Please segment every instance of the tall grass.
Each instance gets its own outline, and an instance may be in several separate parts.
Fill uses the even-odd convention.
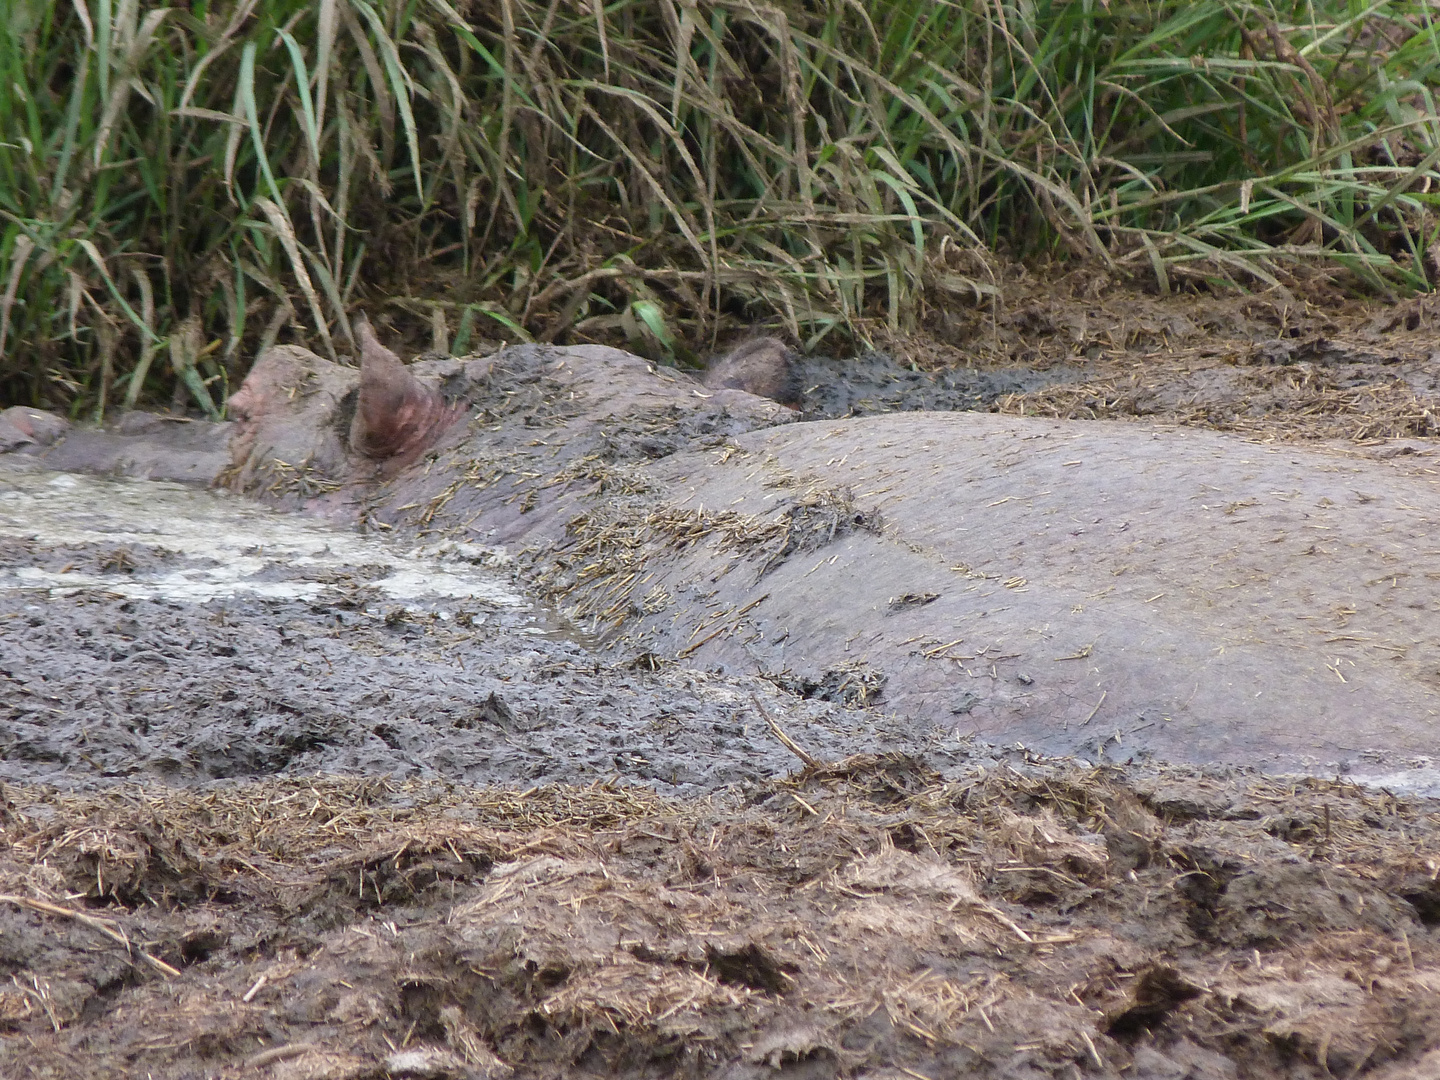
[[[82,415],[169,396],[216,415],[228,386],[261,347],[284,337],[333,354],[348,351],[346,309],[382,303],[424,329],[434,347],[461,350],[477,338],[620,341],[655,356],[687,359],[730,323],[770,319],[810,346],[832,333],[862,336],[875,320],[908,327],[923,303],[972,304],[994,293],[982,252],[1089,260],[1158,286],[1266,283],[1297,259],[1333,265],[1374,290],[1430,289],[1440,269],[1435,206],[1440,130],[1434,99],[1440,48],[1429,4],[1323,0],[1302,4],[876,0],[223,0],[162,9],[132,0],[12,0],[0,33],[0,402],[62,403]]]

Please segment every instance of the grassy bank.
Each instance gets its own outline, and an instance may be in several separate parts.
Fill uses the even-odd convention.
[[[139,400],[180,400],[213,413],[259,347],[279,339],[347,352],[346,309],[382,309],[438,347],[461,350],[479,338],[616,341],[661,358],[690,359],[730,326],[770,319],[804,344],[922,321],[928,306],[989,302],[988,254],[1087,260],[1161,288],[1266,285],[1295,261],[1333,267],[1362,289],[1430,289],[1440,269],[1434,257],[1440,128],[1434,102],[1440,47],[1426,4],[1024,3],[837,0],[674,3],[664,0],[450,3],[445,0],[234,0],[163,9],[132,0],[14,1],[0,33],[0,401],[59,404],[87,417]]]

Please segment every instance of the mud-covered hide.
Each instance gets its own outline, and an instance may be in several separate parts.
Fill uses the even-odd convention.
[[[450,426],[422,453],[411,452],[398,460],[373,460],[350,445],[360,373],[292,345],[274,348],[262,356],[229,406],[237,418],[228,485],[270,501],[366,522],[428,530],[441,523],[467,538],[497,544],[535,544],[563,537],[568,514],[582,511],[598,479],[617,470],[639,478],[646,464],[683,450],[716,445],[744,431],[794,420],[793,411],[737,389],[708,390],[684,372],[659,368],[636,356],[604,346],[561,347],[519,345],[484,358],[419,360],[406,369],[425,385],[435,387],[449,407],[468,410],[468,417]]]
[[[1121,424],[1040,421],[971,413],[900,415],[798,425],[738,437],[724,455],[684,455],[659,464],[649,474],[676,510],[712,515],[709,533],[657,561],[629,588],[628,647],[771,674],[803,692],[883,698],[884,707],[946,732],[1113,760],[1152,752],[1172,760],[1216,760],[1273,767],[1345,765],[1372,775],[1411,756],[1434,754],[1440,703],[1440,575],[1435,468],[1428,456],[1373,460],[1332,448],[1260,445],[1222,434]],[[614,611],[615,576],[572,582],[568,598],[598,595]],[[724,514],[788,526],[755,541]],[[675,527],[651,519],[651,540],[662,552]]]
[[[519,347],[482,361],[417,365],[473,409],[423,461],[355,492],[354,512],[389,529],[508,545],[544,596],[617,654],[762,673],[800,694],[879,706],[946,739],[972,735],[1103,760],[1154,753],[1167,758],[1378,773],[1436,749],[1434,719],[1440,712],[1440,543],[1436,543],[1435,477],[1425,452],[1376,461],[1355,450],[1253,444],[1226,434],[1121,423],[1072,423],[970,413],[894,415],[796,424],[789,410],[735,390],[711,394],[686,377],[605,348]]]
[[[258,358],[238,391],[229,399],[228,409],[235,422],[230,445],[230,467],[224,478],[227,486],[292,505],[341,488],[356,471],[349,458],[346,436],[359,380],[359,368],[335,364],[297,346],[281,345],[270,348]]]
[[[70,427],[68,421],[54,414],[42,410],[20,406],[14,406],[0,411],[0,453],[19,451],[33,451],[50,445],[63,436]]]
[[[1172,760],[1222,761],[1278,768],[1340,766],[1373,776],[1436,750],[1435,717],[1440,711],[1440,544],[1436,544],[1435,481],[1426,457],[1379,461],[1325,449],[1258,445],[1221,434],[1115,424],[1039,421],[969,413],[903,415],[780,426],[642,462],[613,453],[563,464],[546,458],[563,427],[537,428],[502,451],[474,436],[423,488],[390,501],[396,517],[517,545],[556,542],[531,552],[531,574],[561,608],[620,652],[763,673],[798,693],[880,706],[948,738],[970,735],[1103,760],[1153,753]],[[624,425],[613,425],[608,441],[624,442]]]
[[[354,319],[354,334],[361,351],[359,391],[348,435],[350,453],[386,464],[389,472],[396,472],[433,445],[464,409],[459,402],[447,402],[438,389],[405,366],[397,354],[381,343],[366,317],[362,315]]]

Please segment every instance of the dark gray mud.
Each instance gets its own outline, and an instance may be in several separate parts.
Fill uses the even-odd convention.
[[[43,455],[49,468],[61,471],[207,485],[230,462],[229,441],[232,425],[164,416],[137,411],[125,415],[104,429],[82,426],[66,427],[63,438],[54,444],[34,444],[15,448],[23,455]]]
[[[88,480],[11,467],[0,473],[0,780],[47,783],[70,791],[123,781],[176,784],[314,774],[438,778],[473,785],[637,783],[674,795],[698,795],[780,774],[797,763],[769,731],[749,696],[756,693],[783,713],[794,737],[828,759],[879,747],[918,751],[931,738],[888,726],[881,716],[816,700],[777,705],[771,683],[692,670],[654,658],[600,659],[573,626],[517,593],[505,561],[479,546],[450,547],[429,558],[406,557],[397,541],[360,541],[350,533],[197,492],[118,481]],[[158,524],[146,515],[159,498],[176,521]],[[192,529],[232,530],[224,548]]]
[[[556,637],[526,634],[493,619],[476,626],[465,611],[443,622],[432,613],[363,609],[341,595],[303,602],[246,597],[197,605],[81,594],[37,603],[22,593],[0,599],[0,777],[76,790],[114,781],[181,783],[317,774],[436,778],[472,785],[634,782],[673,795],[695,795],[784,773],[798,763],[773,737],[747,697],[774,687],[697,672],[645,669],[598,660],[580,646]],[[885,746],[919,751],[927,740],[887,729],[878,716],[816,704],[784,709],[793,737],[829,758]]]
[[[928,371],[905,365],[886,353],[871,352],[850,360],[839,361],[807,357],[795,363],[800,390],[799,411],[805,420],[828,419],[893,412],[989,410],[1008,395],[1037,392],[1053,386],[1085,379],[1082,371],[1071,364],[1061,364],[1043,369],[1016,366],[993,369],[959,368]]]

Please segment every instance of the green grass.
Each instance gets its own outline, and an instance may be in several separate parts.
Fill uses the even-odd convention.
[[[616,341],[660,358],[691,359],[728,326],[768,320],[805,344],[912,326],[924,304],[973,304],[995,293],[982,253],[1088,261],[1171,288],[1265,286],[1297,261],[1334,268],[1359,287],[1392,294],[1433,287],[1437,273],[1440,47],[1430,8],[1420,2],[1286,4],[884,0],[666,1],[237,0],[160,9],[129,0],[13,0],[0,32],[0,403],[60,404],[79,416],[174,396],[213,415],[257,351],[275,340],[297,340],[328,354],[348,351],[347,309],[383,308],[457,352],[479,338]]]

